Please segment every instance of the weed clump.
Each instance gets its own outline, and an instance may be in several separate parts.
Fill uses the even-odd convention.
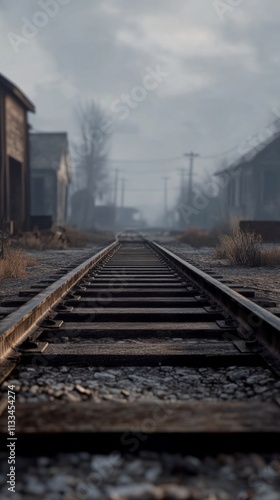
[[[0,282],[6,279],[15,278],[21,278],[26,276],[26,271],[28,266],[34,264],[35,260],[27,255],[20,249],[15,249],[7,247],[4,252],[4,257],[0,257]]]
[[[234,230],[232,235],[222,235],[219,239],[219,244],[216,253],[216,257],[226,259],[232,264],[250,267],[257,267],[262,265],[262,245],[261,247],[262,240],[261,236],[254,233],[244,232],[238,228]]]

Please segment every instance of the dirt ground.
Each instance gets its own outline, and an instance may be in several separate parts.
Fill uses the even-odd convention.
[[[55,250],[35,251],[26,252],[32,259],[33,263],[28,267],[26,275],[24,278],[20,278],[6,279],[0,282],[0,301],[4,299],[10,299],[15,298],[20,290],[26,289],[42,280],[48,279],[52,275],[53,275],[62,268],[73,265],[73,266],[77,266],[98,252],[103,247],[99,246],[94,246],[83,249]]]

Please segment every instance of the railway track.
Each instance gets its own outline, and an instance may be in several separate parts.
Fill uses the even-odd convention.
[[[0,324],[1,380],[12,380],[15,370],[73,367],[158,367],[164,371],[165,367],[209,368],[218,369],[236,367],[236,371],[249,367],[271,370],[271,387],[276,386],[280,372],[280,318],[254,303],[254,292],[228,282],[208,269],[195,268],[159,245],[139,238],[120,238],[77,268],[55,280],[43,281],[30,290],[22,290],[17,301],[5,301],[6,312]],[[81,450],[108,451],[117,449],[125,451],[135,437],[140,448],[172,451],[185,450],[196,453],[238,451],[276,451],[280,430],[280,399],[274,390],[270,398],[251,401],[215,399],[211,401],[195,400],[120,402],[102,401],[97,403],[91,399],[79,402],[54,399],[38,402],[18,402],[16,408],[16,430],[18,453],[53,453],[60,450]],[[7,438],[7,395],[2,391],[0,426],[0,438],[3,444]]]

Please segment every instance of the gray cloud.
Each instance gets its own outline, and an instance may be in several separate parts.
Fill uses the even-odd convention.
[[[123,94],[129,94],[135,86],[141,85],[148,65],[153,68],[158,65],[171,75],[155,89],[149,92],[145,100],[132,109],[127,120],[117,122],[117,132],[113,138],[112,158],[159,158],[179,156],[192,148],[203,154],[224,151],[238,144],[265,125],[273,107],[279,106],[279,60],[278,49],[280,42],[279,22],[280,4],[272,0],[245,0],[222,22],[215,11],[212,0],[159,0],[135,2],[128,0],[82,0],[70,0],[28,43],[20,46],[19,54],[14,53],[7,37],[9,32],[21,33],[23,16],[31,21],[39,8],[38,2],[28,0],[0,2],[1,53],[0,57],[1,71],[16,82],[36,102],[38,113],[32,120],[34,127],[41,130],[67,129],[72,136],[75,131],[73,108],[77,100],[93,98],[110,111],[112,103]],[[127,193],[128,203],[149,207],[157,214],[162,207],[162,172],[170,168],[170,200],[175,197],[179,179],[175,169],[185,163],[184,158],[178,162],[131,165],[127,174],[141,187],[155,186],[155,194],[143,202],[144,195],[132,191]],[[215,169],[218,162],[197,159],[196,172]],[[147,170],[152,172],[150,176],[138,175]]]

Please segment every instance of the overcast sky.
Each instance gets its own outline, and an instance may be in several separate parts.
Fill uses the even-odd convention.
[[[127,178],[126,204],[141,207],[146,215],[156,217],[163,208],[163,176],[169,176],[169,207],[175,200],[179,185],[178,168],[188,166],[188,159],[183,157],[183,153],[193,150],[202,156],[215,155],[236,147],[235,151],[226,157],[230,160],[236,156],[245,140],[254,134],[259,134],[272,118],[275,108],[280,108],[280,29],[280,1],[274,0],[49,0],[49,11],[42,18],[42,4],[48,4],[48,0],[0,0],[0,72],[17,84],[36,105],[37,114],[29,119],[35,129],[41,131],[68,131],[70,140],[75,137],[74,106],[78,100],[93,99],[103,105],[112,116],[114,127],[110,156],[112,160],[141,160],[179,158],[165,162],[119,163],[109,162],[112,169],[118,167],[124,170],[120,175]],[[213,160],[197,159],[195,165],[197,179],[206,171],[218,168],[223,156]],[[120,106],[120,101],[129,99],[129,104]],[[33,23],[46,24],[38,29]]]

